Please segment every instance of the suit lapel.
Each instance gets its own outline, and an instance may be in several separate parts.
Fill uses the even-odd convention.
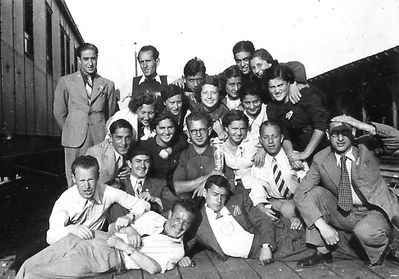
[[[74,84],[75,82],[75,87],[79,93],[79,94],[86,102],[87,103],[89,102],[87,93],[82,75],[81,75],[80,71],[78,71],[74,74],[73,78]]]
[[[117,167],[116,164],[116,159],[115,154],[112,148],[107,148],[106,152],[104,152],[102,160],[104,163],[104,167],[107,171],[109,175],[109,177],[115,178],[116,176]]]
[[[125,187],[125,192],[134,196],[135,196],[135,192],[134,192],[132,184],[130,179],[130,175],[128,180],[124,181]]]
[[[340,179],[340,168],[337,167],[337,163],[336,158],[333,152],[329,152],[329,153],[326,157],[326,159],[322,162],[322,166],[324,169],[324,171],[328,176],[336,187],[338,188]]]
[[[225,255],[217,241],[215,236],[210,225],[208,217],[206,213],[206,205],[204,205],[201,210],[202,217],[202,221],[199,230],[200,237],[204,243],[206,245],[212,248],[215,252],[224,257],[225,257]]]
[[[105,85],[104,81],[97,73],[95,79],[94,77],[93,89],[91,93],[91,101],[94,102],[97,97],[103,92]]]

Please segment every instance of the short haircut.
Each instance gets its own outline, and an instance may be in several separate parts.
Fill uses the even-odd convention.
[[[109,128],[111,135],[115,133],[117,129],[123,128],[127,128],[128,129],[133,133],[133,128],[132,126],[127,120],[123,119],[118,119],[111,124]]]
[[[196,203],[194,200],[195,199],[185,198],[178,198],[173,204],[171,209],[172,213],[174,212],[176,207],[179,206],[186,210],[187,211],[195,215],[196,215],[197,211],[198,211]]]
[[[138,109],[144,105],[144,104],[149,105],[154,105],[155,108],[156,106],[157,99],[150,93],[143,93],[145,94],[140,94],[133,97],[129,104],[129,108],[132,112],[136,113]]]
[[[231,110],[223,117],[222,121],[223,127],[227,128],[233,121],[244,121],[244,122],[246,125],[247,128],[249,124],[249,120],[247,116],[240,110]]]
[[[240,70],[237,65],[232,65],[224,70],[221,76],[224,82],[227,82],[227,80],[233,77],[242,77],[242,74]]]
[[[96,158],[90,155],[82,155],[84,156],[80,156],[75,159],[72,164],[71,169],[72,174],[75,175],[75,171],[77,167],[88,169],[95,167],[97,172],[99,171],[99,166],[98,162]]]
[[[232,52],[233,50],[233,55],[240,52],[248,52],[252,55],[255,51],[255,48],[252,42],[250,41],[238,41],[234,46]]]
[[[291,83],[293,83],[295,80],[293,73],[289,67],[285,65],[280,63],[281,64],[272,65],[266,72],[266,82],[268,82],[273,79],[278,78],[280,78],[285,81]]]
[[[189,60],[184,67],[184,76],[186,77],[190,76],[194,76],[198,74],[199,73],[203,73],[205,77],[206,69],[204,62],[200,59],[196,57],[194,58]]]
[[[256,57],[260,58],[260,59],[265,61],[271,64],[274,64],[275,62],[275,61],[270,53],[266,50],[262,48],[260,49],[258,49],[252,54],[250,59],[252,59]]]
[[[152,52],[152,55],[155,61],[156,60],[159,58],[159,52],[154,46],[150,45],[145,45],[147,46],[143,46],[140,50],[137,57],[137,60],[139,60],[140,53],[150,51]]]
[[[266,120],[268,121],[264,121],[261,125],[259,129],[259,134],[261,134],[263,128],[266,127],[276,127],[277,129],[280,133],[281,134],[283,134],[282,129],[279,122],[274,120]]]
[[[179,86],[172,84],[168,84],[166,88],[161,91],[161,96],[163,101],[165,101],[170,98],[177,95],[181,95],[182,96],[182,100],[183,102],[184,94],[184,90]]]
[[[77,57],[78,57],[82,58],[81,57],[82,52],[88,50],[93,50],[95,53],[97,57],[98,55],[98,49],[94,44],[88,43],[84,43],[80,45],[79,46],[77,49]]]
[[[164,111],[154,117],[153,121],[151,121],[150,126],[151,130],[155,130],[156,126],[162,121],[166,119],[169,119],[172,123],[175,129],[176,129],[178,125],[176,119],[176,118],[174,115],[167,111]],[[175,136],[177,132],[178,131],[175,131]]]
[[[212,85],[218,88],[217,89],[219,92],[221,88],[220,80],[218,76],[214,75],[211,76],[206,76],[202,82],[201,81],[200,91],[201,91],[203,86],[206,85]]]
[[[211,188],[213,186],[211,185],[216,185],[218,187],[227,189],[228,193],[230,191],[231,187],[228,181],[224,176],[220,175],[211,175],[207,180],[205,183],[205,189],[207,190]]]
[[[261,89],[257,86],[256,85],[246,84],[240,88],[238,92],[240,100],[243,101],[244,97],[248,95],[255,96],[259,97],[260,101],[262,101],[262,97],[263,93]]]
[[[207,128],[211,127],[213,123],[213,122],[209,114],[207,114],[200,112],[194,112],[187,116],[186,120],[186,124],[189,129],[189,127],[191,122],[198,121],[202,121],[206,124]]]

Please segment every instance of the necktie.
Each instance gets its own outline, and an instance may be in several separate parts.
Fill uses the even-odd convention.
[[[221,211],[215,212],[216,214],[216,219],[222,218],[224,216],[219,212]]]
[[[272,167],[274,180],[278,189],[279,193],[281,194],[283,198],[290,198],[292,197],[292,193],[291,193],[282,176],[282,173],[279,167],[275,158],[273,158],[272,161]]]
[[[349,176],[346,166],[346,156],[341,156],[340,160],[341,164],[341,174],[338,192],[338,206],[344,210],[345,211],[350,211],[352,207],[353,204],[351,187],[350,183]]]
[[[93,86],[93,84],[92,80],[90,76],[87,77],[86,87],[85,85],[87,93],[90,100],[90,98]]]
[[[138,181],[137,179],[136,185],[136,189],[137,195],[140,195],[142,193],[143,187],[143,182],[140,178]]]

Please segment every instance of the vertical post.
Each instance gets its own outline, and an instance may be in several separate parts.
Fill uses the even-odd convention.
[[[138,71],[137,58],[137,44],[138,43],[134,42],[134,54],[135,70],[135,77],[139,76],[138,75]]]

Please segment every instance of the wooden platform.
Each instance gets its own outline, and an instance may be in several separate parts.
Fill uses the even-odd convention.
[[[201,279],[206,278],[211,279],[218,278],[235,279],[233,278],[248,279],[264,278],[277,279],[312,279],[326,278],[365,279],[394,278],[399,278],[399,267],[387,261],[381,267],[369,268],[364,266],[360,260],[336,260],[331,264],[321,264],[316,267],[311,268],[301,269],[296,267],[296,262],[276,262],[270,265],[264,266],[259,265],[258,261],[254,259],[242,259],[230,258],[225,262],[218,259],[214,253],[204,251],[195,255],[194,260],[197,266],[186,268],[176,268],[161,274],[151,275],[146,272],[139,270],[132,270],[119,275],[109,274],[105,274],[101,276],[96,276],[95,279],[174,279],[178,278],[185,279]]]

